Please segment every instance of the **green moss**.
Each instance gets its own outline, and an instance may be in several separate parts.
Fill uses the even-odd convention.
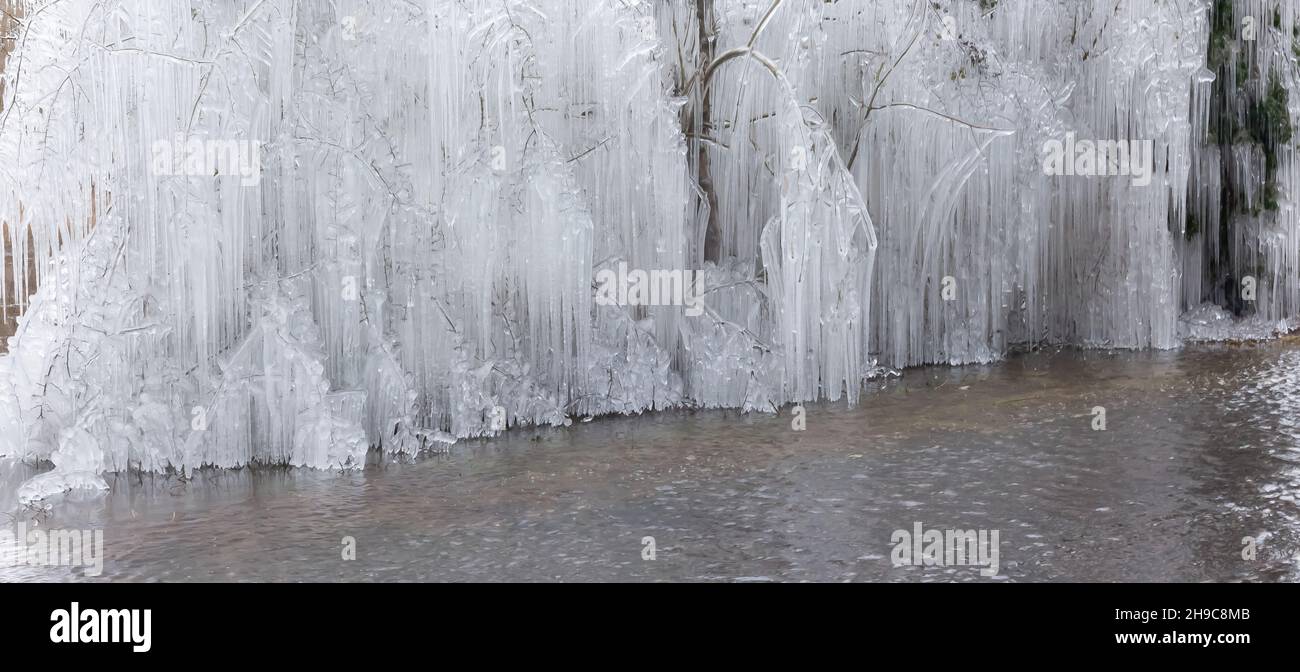
[[[1279,208],[1278,201],[1278,191],[1275,183],[1270,181],[1265,187],[1262,199],[1262,206],[1264,210],[1276,212]]]
[[[1278,163],[1277,147],[1291,143],[1293,135],[1293,128],[1288,108],[1289,94],[1275,73],[1271,73],[1264,98],[1259,100],[1250,100],[1247,107],[1244,128],[1240,128],[1234,135],[1234,141],[1240,144],[1254,143],[1260,146],[1265,154],[1266,164],[1266,184],[1271,185],[1274,181]]]
[[[1275,73],[1271,73],[1267,95],[1263,104],[1267,143],[1275,146],[1290,143],[1293,133],[1293,129],[1289,113],[1289,93]]]
[[[1279,148],[1294,143],[1295,135],[1289,109],[1289,94],[1278,73],[1250,63],[1248,56],[1255,49],[1244,42],[1232,15],[1232,0],[1213,0],[1211,7],[1211,28],[1207,50],[1207,66],[1215,72],[1218,80],[1212,85],[1210,122],[1206,142],[1219,146],[1226,157],[1233,147],[1254,146],[1265,156],[1265,169],[1255,185],[1237,184],[1225,171],[1219,221],[1214,230],[1191,214],[1186,215],[1185,233],[1189,238],[1199,235],[1206,238],[1213,237],[1219,241],[1217,259],[1206,259],[1216,277],[1232,267],[1233,227],[1242,225],[1241,215],[1261,215],[1278,210],[1283,188],[1278,182]],[[1271,29],[1276,37],[1286,35],[1280,12],[1275,3]],[[1300,21],[1291,27],[1293,54],[1300,60]],[[1248,206],[1247,191],[1255,194]]]
[[[1236,38],[1236,27],[1233,20],[1232,7],[1229,0],[1215,0],[1212,10],[1210,42],[1208,52],[1208,68],[1217,71],[1225,63]]]

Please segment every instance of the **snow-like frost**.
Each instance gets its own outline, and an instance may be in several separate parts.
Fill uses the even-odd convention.
[[[1179,333],[1182,340],[1194,342],[1243,341],[1265,340],[1288,334],[1295,328],[1295,319],[1274,320],[1258,315],[1238,319],[1225,309],[1213,304],[1203,304],[1181,316],[1179,324]]]

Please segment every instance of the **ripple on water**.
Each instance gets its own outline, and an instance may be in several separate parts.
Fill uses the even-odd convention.
[[[284,469],[201,471],[190,482],[162,475],[117,475],[107,495],[61,497],[43,511],[18,510],[13,493],[37,468],[0,460],[0,511],[48,527],[95,527],[106,531],[105,578],[135,581],[458,580],[989,581],[970,567],[892,567],[892,534],[921,522],[928,528],[1000,530],[1000,580],[1295,580],[1300,535],[1300,351],[1278,344],[1254,347],[1200,346],[1177,352],[1067,352],[1027,354],[997,365],[913,370],[901,379],[873,382],[861,405],[809,404],[806,432],[791,432],[788,417],[717,412],[674,412],[535,431],[515,431],[495,441],[463,442],[445,454],[342,474]],[[3,580],[81,580],[85,572],[64,569],[0,568]],[[342,538],[356,539],[356,561],[341,560]],[[1095,406],[1106,408],[1106,431],[1091,429]],[[1259,550],[1253,563],[1240,557],[1247,537]],[[655,539],[655,560],[643,559],[644,537]]]

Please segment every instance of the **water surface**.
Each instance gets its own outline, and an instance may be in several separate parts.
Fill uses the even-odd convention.
[[[790,408],[778,416],[705,410],[600,420],[565,428],[515,431],[495,440],[459,443],[443,454],[346,473],[274,468],[199,471],[191,482],[158,474],[110,476],[111,491],[100,495],[69,494],[35,510],[16,507],[16,486],[41,468],[0,461],[0,513],[49,528],[104,529],[106,562],[100,581],[390,581],[394,580],[657,581],[1295,581],[1300,537],[1300,345],[1275,343],[1253,346],[1198,346],[1172,352],[1058,352],[1025,354],[995,365],[909,370],[903,377],[874,382],[859,406],[807,405],[805,432],[792,431]],[[1000,573],[987,579],[974,567],[892,566],[890,535],[919,521],[927,528],[999,530]],[[75,568],[0,568],[4,580],[81,580],[91,578]],[[356,560],[342,560],[343,537],[356,539]],[[1256,560],[1241,558],[1245,537],[1258,540]],[[1093,430],[1093,407],[1106,409],[1106,430]],[[655,559],[643,559],[643,537],[655,537]]]

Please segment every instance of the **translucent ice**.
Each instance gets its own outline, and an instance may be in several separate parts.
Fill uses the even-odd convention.
[[[34,251],[37,288],[0,363],[0,454],[55,462],[57,471],[28,488],[32,496],[89,484],[103,471],[279,463],[338,469],[361,465],[370,447],[401,455],[518,426],[692,405],[766,411],[813,398],[857,400],[863,380],[886,366],[995,361],[1017,343],[1166,348],[1180,343],[1179,314],[1207,302],[1245,301],[1270,325],[1300,313],[1299,178],[1290,141],[1224,138],[1217,132],[1234,101],[1255,101],[1237,116],[1290,125],[1292,6],[1277,0],[1125,0],[761,0],[417,0],[408,2],[256,0],[21,0],[0,24],[17,46],[0,67],[0,218],[16,260]],[[1088,147],[1147,147],[1148,174],[1100,174]],[[1044,170],[1044,149],[1057,142],[1082,151],[1067,176]],[[32,292],[27,272],[0,272],[0,297]],[[596,302],[599,280],[620,269],[615,303]],[[1250,16],[1267,40],[1222,33]],[[1250,297],[1223,285],[1250,277]],[[676,299],[702,298],[698,312]]]

